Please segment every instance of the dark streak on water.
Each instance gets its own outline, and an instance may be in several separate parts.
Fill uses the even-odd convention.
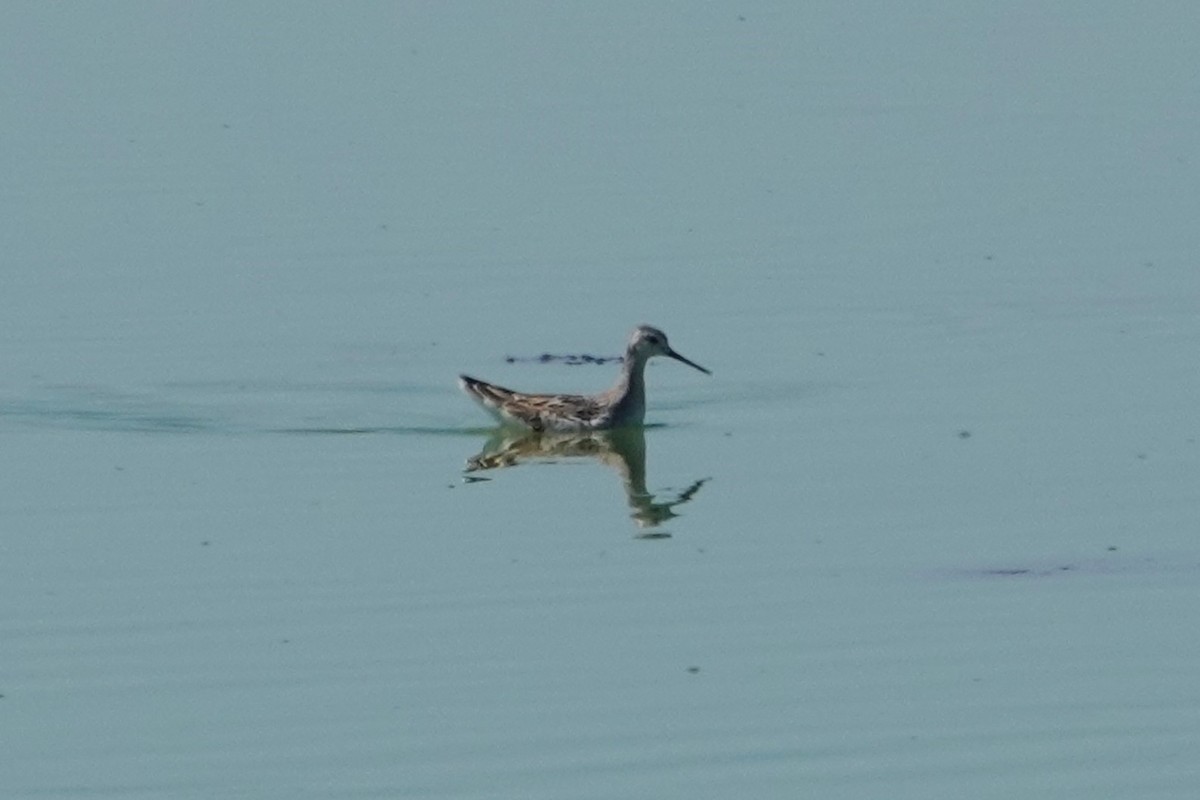
[[[601,365],[611,363],[619,363],[623,361],[622,356],[597,356],[589,354],[569,354],[559,355],[547,353],[543,353],[537,356],[514,356],[510,355],[505,357],[506,363],[559,363],[570,366],[588,364],[594,364]]]
[[[1110,555],[1103,558],[1089,558],[1049,563],[1032,563],[951,570],[940,574],[956,577],[1015,579],[1042,579],[1068,575],[1105,576],[1180,573],[1200,571],[1200,564],[1186,561],[1178,561],[1165,557],[1149,557],[1129,558],[1118,555]]]
[[[60,427],[82,430],[148,433],[216,433],[229,431],[214,418],[199,416],[154,413],[149,411],[66,408],[48,408],[0,406],[0,419],[8,418],[24,424],[37,426]]]

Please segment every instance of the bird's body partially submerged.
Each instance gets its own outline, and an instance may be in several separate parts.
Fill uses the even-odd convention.
[[[708,370],[683,357],[671,349],[664,332],[649,326],[638,326],[631,335],[617,382],[611,389],[596,395],[547,394],[529,394],[518,392],[462,375],[459,382],[463,390],[503,424],[536,430],[564,432],[598,430],[643,424],[645,409],[644,369],[648,360],[656,355],[670,357],[708,374]]]

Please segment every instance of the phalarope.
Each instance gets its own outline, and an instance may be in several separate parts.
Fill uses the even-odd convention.
[[[597,430],[639,425],[643,422],[645,410],[644,367],[652,356],[665,356],[677,360],[707,374],[711,372],[677,353],[669,345],[666,335],[659,329],[644,324],[633,331],[628,342],[621,372],[616,383],[611,389],[595,395],[545,394],[525,394],[462,375],[458,383],[466,393],[502,423],[534,430],[563,432]]]

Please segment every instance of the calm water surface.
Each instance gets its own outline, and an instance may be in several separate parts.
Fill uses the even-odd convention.
[[[1194,60],[1195,25],[1114,4],[1060,17],[1035,5],[955,4],[951,14],[757,6],[741,12],[471,6],[304,8],[259,4],[178,8],[15,5],[0,13],[7,72],[0,374],[0,791],[5,797],[918,798],[939,797],[1192,798],[1200,774],[1197,612],[1200,582],[1197,378],[1200,108],[1174,77]],[[617,368],[509,361],[546,352],[614,355],[637,322],[659,324],[712,378],[669,361],[650,365],[648,428],[628,435],[549,441],[499,435],[453,384],[459,371],[527,390],[599,391]]]

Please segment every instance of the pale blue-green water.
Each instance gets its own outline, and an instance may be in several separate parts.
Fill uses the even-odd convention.
[[[0,198],[0,792],[4,797],[857,798],[1193,798],[1200,778],[1200,556],[1196,353],[1200,344],[1200,101],[1194,90],[1200,20],[1191,10],[1103,4],[763,5],[354,4],[26,5],[0,9],[2,136]],[[512,467],[464,471],[490,444],[489,420],[455,388],[459,371],[528,390],[601,390],[616,367],[508,362],[546,352],[615,355],[638,322],[657,324],[712,378],[668,360],[649,367],[649,428],[614,450],[523,452]]]

